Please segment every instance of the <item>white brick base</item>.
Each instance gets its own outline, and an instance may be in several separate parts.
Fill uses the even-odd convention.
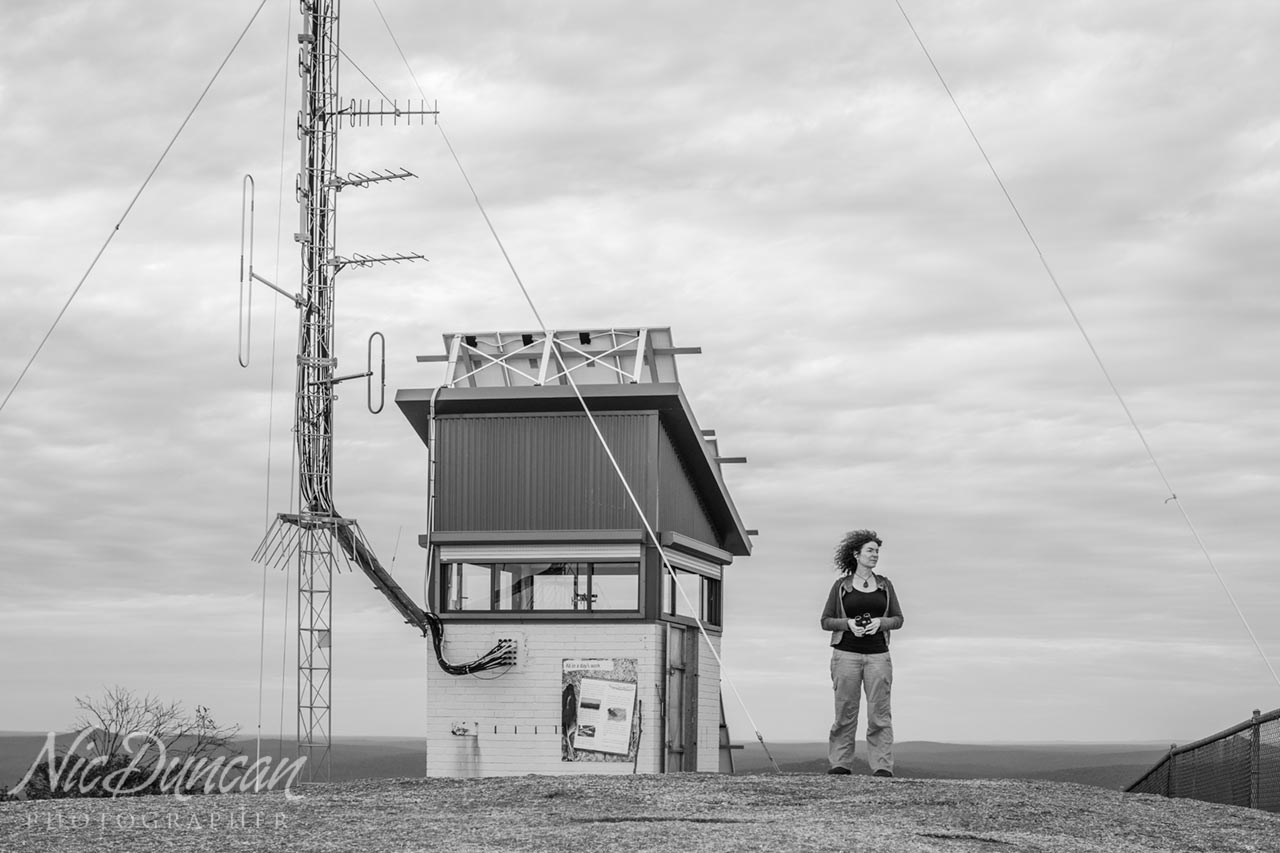
[[[514,638],[519,644],[519,663],[502,675],[501,670],[462,677],[445,674],[432,659],[427,662],[427,776],[470,777],[531,774],[621,774],[661,772],[664,747],[661,698],[665,677],[665,623],[611,624],[584,623],[446,624],[444,655],[451,663],[474,659],[492,647],[500,637]],[[641,729],[637,762],[564,762],[561,757],[562,660],[568,658],[634,658],[637,662],[637,688]],[[718,770],[719,704],[719,668],[703,640],[699,664],[698,735],[698,768],[712,771]]]

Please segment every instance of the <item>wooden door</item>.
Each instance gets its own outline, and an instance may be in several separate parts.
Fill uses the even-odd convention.
[[[697,629],[668,623],[666,638],[666,679],[664,701],[665,772],[684,772],[697,770],[697,747],[698,667],[700,635]]]

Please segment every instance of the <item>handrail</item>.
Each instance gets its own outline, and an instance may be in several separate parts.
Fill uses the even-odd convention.
[[[1188,744],[1172,748],[1169,754],[1176,755],[1197,749],[1219,740],[1232,736],[1257,725],[1275,720],[1280,720],[1280,708],[1254,717],[1244,722],[1237,724],[1217,733]]]
[[[1280,744],[1280,728],[1264,733],[1264,726],[1280,723],[1280,708],[1265,713],[1255,710],[1251,718],[1211,735],[1181,746],[1172,745],[1167,753],[1135,781],[1124,789],[1126,793],[1150,793],[1172,797],[1186,797],[1280,811],[1280,778],[1263,772],[1263,766],[1274,768],[1275,757],[1263,757],[1263,743]],[[1205,757],[1197,758],[1197,752],[1244,734],[1249,741],[1247,761],[1237,753],[1236,757],[1224,759],[1222,750],[1215,750]],[[1242,779],[1243,765],[1248,764],[1248,779]],[[1164,780],[1153,777],[1162,772],[1167,774]],[[1246,787],[1248,791],[1247,803],[1243,795]],[[1189,756],[1179,762],[1179,756]]]

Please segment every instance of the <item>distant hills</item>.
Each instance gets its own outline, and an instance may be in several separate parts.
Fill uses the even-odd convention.
[[[1167,752],[1167,746],[1151,744],[1061,744],[969,745],[914,741],[894,745],[896,775],[915,778],[994,779],[1020,778],[1072,782],[1119,790],[1134,782]],[[332,781],[387,778],[421,778],[425,770],[425,757],[422,739],[399,737],[343,737],[335,740],[332,756]],[[6,790],[20,780],[45,743],[45,734],[0,732],[0,783]],[[821,774],[827,770],[826,743],[770,743],[769,749],[782,772]],[[733,753],[737,773],[768,773],[773,770],[758,743],[750,743]],[[276,756],[282,747],[279,738],[265,738],[262,744],[262,754]],[[255,741],[242,737],[236,744],[249,757],[255,756]],[[295,754],[291,737],[283,740],[283,755],[291,758]],[[74,735],[59,735],[58,744],[70,743]],[[870,772],[864,762],[854,772]],[[865,756],[865,744],[859,744],[858,755]]]
[[[425,770],[425,754],[422,740],[402,737],[349,737],[336,739],[332,752],[332,781],[346,781],[360,779],[423,777]],[[39,757],[47,739],[46,733],[0,732],[0,787],[8,791],[23,777],[34,760]],[[293,738],[266,737],[262,740],[261,755],[272,756],[276,765],[280,757],[292,759],[297,755]],[[237,738],[232,744],[252,760],[258,755],[254,738]],[[75,739],[75,733],[58,734],[57,743],[60,747],[70,745]]]
[[[1121,790],[1139,778],[1168,752],[1167,745],[1143,744],[1043,744],[967,745],[920,741],[894,744],[895,775],[912,778],[997,779],[1038,779],[1078,783]],[[797,773],[826,773],[826,742],[769,744],[769,750],[781,771]],[[766,772],[772,769],[760,744],[747,744],[734,754],[735,771],[740,772]],[[857,772],[870,773],[865,761],[865,744],[859,742]]]

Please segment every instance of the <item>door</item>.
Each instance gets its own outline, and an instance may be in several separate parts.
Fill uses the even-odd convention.
[[[665,772],[684,772],[697,770],[697,745],[698,667],[700,635],[697,629],[668,623],[666,638],[666,677],[664,706]]]

